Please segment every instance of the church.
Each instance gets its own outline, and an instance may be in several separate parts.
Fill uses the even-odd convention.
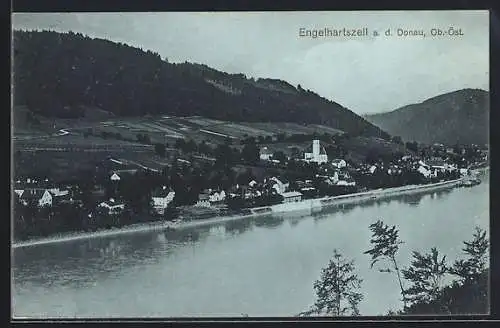
[[[320,146],[320,141],[318,140],[313,140],[312,153],[306,152],[304,155],[304,160],[307,162],[314,162],[320,164],[327,163],[328,161],[328,157],[324,148]]]

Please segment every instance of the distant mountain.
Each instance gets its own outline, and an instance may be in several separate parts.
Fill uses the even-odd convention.
[[[416,141],[422,143],[440,143],[452,145],[458,143],[473,144],[487,144],[489,139],[489,92],[478,89],[464,89],[431,98],[421,103],[409,105],[390,112],[364,116],[368,120],[393,136],[399,136],[406,141]]]
[[[228,121],[290,122],[326,125],[354,135],[385,137],[389,135],[346,108],[299,86],[295,87],[284,81],[272,79],[253,79],[241,74],[227,74],[203,65],[190,63],[172,64],[156,53],[101,39],[94,39],[78,33],[58,33],[50,31],[14,31],[14,101],[16,105],[25,106],[35,113],[50,117],[75,118],[84,116],[87,108],[96,108],[120,116],[166,115],[181,116],[201,116]]]

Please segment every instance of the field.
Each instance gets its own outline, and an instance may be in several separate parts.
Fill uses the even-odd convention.
[[[167,116],[132,118],[101,117],[95,116],[90,119],[69,120],[40,118],[35,127],[30,121],[23,120],[23,115],[18,114],[18,118],[15,124],[13,139],[14,159],[16,166],[16,175],[45,170],[65,176],[78,169],[95,167],[95,163],[111,157],[135,168],[147,168],[158,171],[170,163],[175,152],[173,146],[178,139],[191,139],[197,143],[206,142],[213,146],[230,139],[235,147],[242,147],[239,141],[250,136],[257,137],[275,137],[280,133],[291,134],[342,134],[343,132],[326,126],[318,125],[304,125],[292,123],[270,123],[227,122],[200,117],[171,117]],[[403,146],[381,140],[362,138],[349,138],[344,145],[349,151],[350,156],[362,157],[374,150],[384,153],[404,150]],[[274,143],[267,145],[272,152],[281,151],[289,155],[293,147],[303,151],[310,146],[310,142],[304,143]],[[155,155],[153,143],[167,144],[167,158],[161,158]],[[152,144],[140,143],[137,138],[147,134]]]
[[[279,133],[294,134],[311,134],[315,132],[321,134],[325,133],[334,134],[339,134],[343,132],[326,126],[316,125],[303,125],[291,123],[265,123],[227,122],[197,117],[187,117],[183,118],[175,117],[159,117],[153,118],[132,119],[134,118],[109,120],[100,124],[94,128],[94,133],[98,134],[104,131],[112,133],[120,133],[125,139],[132,139],[136,138],[137,134],[147,134],[153,142],[175,142],[176,139],[183,138],[190,138],[198,142],[205,140],[207,142],[218,143],[228,138],[235,140],[242,139],[251,136],[258,137],[275,136]]]

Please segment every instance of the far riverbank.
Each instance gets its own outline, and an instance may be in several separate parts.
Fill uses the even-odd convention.
[[[86,239],[152,231],[162,231],[166,229],[184,229],[233,221],[253,217],[257,217],[277,213],[283,213],[313,209],[317,210],[326,207],[344,204],[354,204],[376,199],[383,199],[408,194],[424,193],[433,192],[444,189],[450,189],[459,186],[463,179],[447,181],[432,184],[407,186],[374,190],[364,192],[331,197],[327,197],[315,199],[309,199],[293,203],[286,203],[270,206],[250,209],[251,214],[243,214],[188,221],[182,221],[176,224],[167,221],[132,225],[125,227],[78,234],[78,232],[45,238],[35,239],[13,243],[12,248],[19,248],[47,244],[65,242]]]

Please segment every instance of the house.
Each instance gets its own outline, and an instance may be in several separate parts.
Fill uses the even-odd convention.
[[[354,180],[350,179],[344,179],[346,180],[342,179],[344,180],[340,180],[335,184],[338,186],[355,186],[356,184]]]
[[[316,196],[317,192],[316,188],[312,187],[303,187],[305,188],[301,188],[300,191],[302,193],[303,197],[307,198],[311,198],[315,196]]]
[[[419,165],[419,167],[417,169],[418,172],[423,175],[427,178],[431,177],[432,173],[430,169],[427,165]]]
[[[42,189],[26,189],[22,194],[20,198],[21,198],[21,202],[25,205],[36,203],[38,207],[48,206],[52,206],[53,200],[53,198],[51,194],[48,190]]]
[[[339,180],[339,176],[338,172],[334,172],[334,174],[332,175],[327,177],[326,182],[331,185],[336,185]]]
[[[254,187],[258,184],[257,183],[255,180],[251,180],[253,181],[250,181],[248,185],[253,188]]]
[[[116,173],[113,173],[110,178],[111,181],[119,181],[121,180],[120,176]]]
[[[397,165],[389,165],[391,166],[387,169],[387,173],[390,175],[402,174],[402,169]]]
[[[163,214],[165,209],[167,208],[169,203],[172,202],[175,196],[175,192],[169,188],[168,189],[165,185],[160,189],[154,190],[151,196],[153,204],[153,207],[158,214]]]
[[[457,170],[457,169],[456,165],[445,163],[445,168],[448,172],[452,172]]]
[[[373,173],[377,170],[377,166],[373,165],[369,168],[370,175],[371,174],[375,174]]]
[[[302,197],[302,193],[296,191],[292,191],[290,192],[286,192],[281,195],[284,197],[284,203],[298,202],[301,201]]]
[[[267,148],[269,147],[264,147],[260,149],[260,159],[263,160],[267,161],[271,160],[273,155],[272,151]]]
[[[110,198],[109,201],[106,201],[99,204],[98,207],[105,209],[108,213],[109,214],[118,214],[122,212],[124,210],[125,206],[123,203],[116,202],[113,198]]]
[[[23,189],[17,189],[13,191],[19,196],[20,197],[21,197],[24,191]]]
[[[289,184],[287,181],[286,183],[282,181],[276,177],[271,177],[269,180],[269,182],[273,183],[272,188],[276,190],[278,194],[280,194],[285,193],[289,186]]]
[[[69,190],[63,190],[59,188],[52,188],[48,191],[52,194],[53,204],[72,203],[74,202],[72,195]]]
[[[54,196],[64,196],[69,195],[69,190],[62,190],[59,188],[51,188],[47,190]]]
[[[211,206],[210,201],[210,194],[207,192],[203,192],[199,194],[198,200],[195,205],[195,206],[202,207],[209,207]]]
[[[438,171],[442,171],[442,172],[446,170],[446,164],[444,160],[440,158],[433,158],[429,160],[428,159],[426,164],[432,168],[433,169]]]
[[[210,191],[209,196],[209,202],[212,204],[219,204],[224,202],[226,198],[226,194],[224,190],[220,191]]]
[[[332,162],[332,164],[334,167],[339,169],[344,168],[347,166],[347,162],[343,159],[334,159]]]
[[[316,139],[317,140],[313,140],[312,151],[311,153],[307,152],[304,155],[304,160],[307,162],[312,162],[320,164],[329,162],[328,161],[328,157],[324,148],[320,146],[320,141]]]
[[[471,174],[470,173],[468,169],[466,168],[460,168],[459,171],[462,176],[466,176]]]
[[[125,177],[123,176],[132,176],[136,174],[138,170],[139,169],[122,169],[118,170],[113,170],[111,175],[110,178],[111,181],[116,181],[116,182],[121,180]]]

